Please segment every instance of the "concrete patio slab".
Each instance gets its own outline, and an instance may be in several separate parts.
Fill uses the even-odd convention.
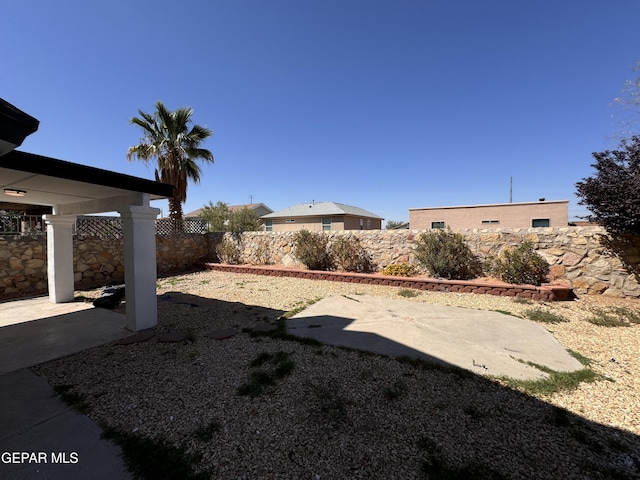
[[[523,362],[532,362],[557,371],[574,371],[584,368],[542,325],[516,317],[495,312],[413,302],[361,295],[322,299],[287,321],[288,332],[300,336],[314,338],[324,343],[370,351],[396,357],[406,355],[464,368],[482,375],[506,376],[518,379],[539,379],[548,376],[540,370]]]
[[[125,329],[126,321],[125,315],[108,310],[95,308],[90,304],[79,302],[52,304],[46,296],[24,300],[18,300],[0,303],[0,375],[74,353],[132,335],[131,331]]]
[[[124,315],[107,310],[94,308],[91,304],[79,302],[52,304],[47,296],[0,303],[0,450],[5,456],[0,464],[0,478],[25,479],[41,478],[56,480],[79,478],[127,480],[133,478],[122,459],[119,447],[101,438],[102,430],[87,417],[69,408],[56,396],[51,385],[25,368],[129,336],[134,333],[125,329],[126,319]]]

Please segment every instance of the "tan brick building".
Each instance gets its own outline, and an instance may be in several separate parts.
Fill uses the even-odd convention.
[[[416,208],[409,209],[409,223],[411,229],[419,230],[437,228],[450,228],[454,229],[467,228],[499,228],[561,227],[568,225],[568,200],[548,201],[541,201],[535,202],[525,202],[494,204]]]
[[[295,205],[260,217],[264,223],[266,231],[280,232],[285,231],[293,231],[305,229],[311,231],[352,230],[376,230],[381,228],[383,218],[373,213],[358,207],[332,202],[314,202]]]

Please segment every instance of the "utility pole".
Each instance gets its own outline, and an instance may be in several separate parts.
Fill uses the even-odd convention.
[[[253,195],[249,195],[250,200],[250,204],[253,204]]]
[[[512,181],[513,177],[511,175],[510,180],[510,192],[509,203],[512,203]]]

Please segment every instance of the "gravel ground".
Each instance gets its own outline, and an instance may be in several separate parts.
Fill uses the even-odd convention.
[[[598,309],[624,308],[640,313],[640,301],[586,296],[571,302],[545,303],[485,295],[421,292],[410,301],[501,311],[524,317],[532,308],[561,315],[567,321],[545,325],[563,346],[591,360],[590,368],[600,376],[596,382],[582,383],[574,391],[534,396],[507,387],[504,381],[476,376],[462,371],[422,367],[375,355],[261,335],[251,335],[247,329],[274,323],[285,312],[302,306],[311,300],[335,295],[364,294],[400,299],[401,288],[214,272],[208,271],[159,280],[159,332],[185,331],[190,339],[176,343],[161,343],[154,339],[129,345],[110,344],[32,368],[53,385],[67,385],[88,404],[90,417],[99,423],[174,446],[202,478],[229,479],[369,479],[457,478],[553,479],[562,478],[640,478],[640,324],[624,327],[596,326],[588,321]],[[207,337],[210,331],[233,328],[240,333],[223,341]],[[273,382],[254,397],[239,394],[240,386],[258,386]]]

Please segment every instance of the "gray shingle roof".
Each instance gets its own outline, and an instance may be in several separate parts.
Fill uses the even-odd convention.
[[[263,207],[268,210],[272,211],[268,206],[263,203],[252,203],[254,204],[232,205],[227,205],[228,210],[233,211],[242,210],[243,208],[247,208],[255,210],[260,209],[258,208]],[[183,215],[186,218],[193,218],[198,217],[202,214],[203,208],[198,209]]]
[[[371,212],[361,208],[334,202],[316,202],[312,203],[301,203],[260,217],[268,219],[271,218],[317,216],[344,215],[348,215],[380,219],[384,218]]]

